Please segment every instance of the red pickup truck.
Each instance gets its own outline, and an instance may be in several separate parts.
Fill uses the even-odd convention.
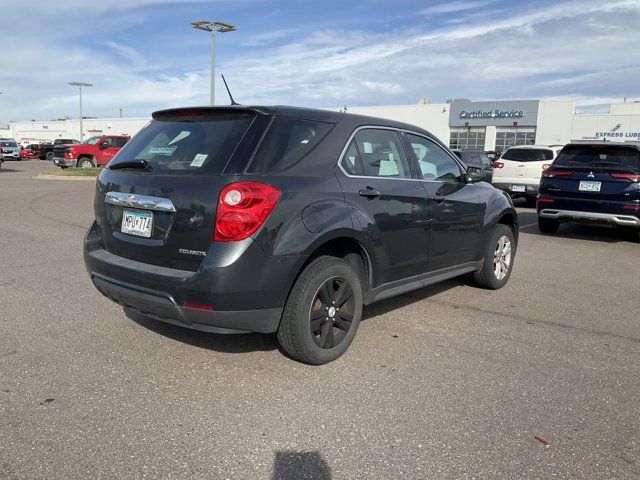
[[[59,145],[54,147],[54,164],[62,168],[73,167],[89,168],[106,165],[113,157],[131,138],[127,135],[105,135],[92,137],[80,143],[76,144]]]

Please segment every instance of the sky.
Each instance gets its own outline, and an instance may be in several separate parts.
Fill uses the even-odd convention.
[[[204,105],[209,103],[210,36],[189,26],[197,19],[223,20],[236,25],[238,30],[217,36],[216,65],[217,104],[229,103],[219,75],[223,72],[237,101],[244,104],[279,104],[319,107],[414,104],[426,96],[435,103],[458,97],[474,100],[539,99],[575,99],[582,111],[601,111],[609,103],[640,99],[640,0],[482,0],[424,1],[396,0],[55,0],[2,0],[2,60],[0,68],[0,126],[10,121],[78,117],[78,90],[66,83],[75,80],[95,84],[83,91],[85,116],[117,117],[121,107],[125,117],[148,117],[154,110],[178,106]]]

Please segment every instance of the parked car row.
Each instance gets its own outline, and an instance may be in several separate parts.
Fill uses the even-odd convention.
[[[18,144],[15,139],[5,138],[0,138],[0,160],[17,160],[37,158],[52,161],[61,168],[76,167],[88,168],[106,165],[113,157],[131,138],[127,135],[103,135],[91,137],[82,142],[68,138],[55,139],[54,142],[40,143],[30,143],[22,142]]]

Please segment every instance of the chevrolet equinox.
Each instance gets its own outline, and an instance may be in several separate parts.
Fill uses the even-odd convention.
[[[153,113],[153,120],[119,151],[98,177],[95,199],[95,220],[85,237],[84,260],[93,283],[101,293],[134,314],[198,330],[216,333],[275,332],[283,350],[297,361],[322,365],[343,355],[356,334],[364,305],[464,274],[472,274],[478,286],[491,289],[503,288],[511,275],[518,236],[518,216],[508,195],[483,181],[483,170],[466,166],[429,132],[408,124],[345,113],[292,107],[235,106],[173,109]]]

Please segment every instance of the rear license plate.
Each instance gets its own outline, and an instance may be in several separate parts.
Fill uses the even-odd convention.
[[[579,190],[581,191],[600,192],[601,188],[601,182],[597,181],[580,181],[579,186]]]
[[[150,212],[134,210],[124,209],[122,219],[121,232],[127,234],[149,238],[151,236],[153,224],[153,214]]]
[[[511,189],[513,192],[525,192],[526,188],[526,186],[524,185],[513,185],[512,184]]]

